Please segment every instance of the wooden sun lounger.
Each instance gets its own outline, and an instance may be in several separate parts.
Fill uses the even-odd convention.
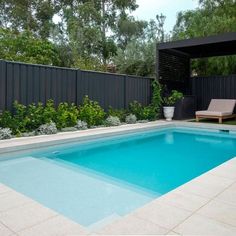
[[[218,119],[220,124],[221,124],[224,119],[227,119],[236,117],[236,116],[234,113],[233,115],[235,104],[236,104],[236,100],[232,99],[212,99],[209,106],[207,110],[201,111],[197,111],[196,114],[196,121],[199,122],[200,118]]]

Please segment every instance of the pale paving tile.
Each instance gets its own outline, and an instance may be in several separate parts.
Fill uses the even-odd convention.
[[[9,229],[7,227],[0,223],[0,235],[3,236],[10,236],[15,234]]]
[[[90,233],[84,228],[78,224],[62,216],[56,216],[54,217],[49,219],[34,226],[30,228],[28,228],[18,233],[19,236],[56,236],[75,235],[86,235]]]
[[[202,216],[197,214],[194,214],[194,215],[190,217],[185,221],[172,230],[182,235],[205,235],[224,236],[222,235],[229,236],[235,236],[236,234],[236,228],[232,226],[216,221],[207,217]]]
[[[236,179],[236,164],[232,162],[234,161],[229,161],[210,171],[208,173],[212,175],[219,176],[226,178],[231,179],[235,181]]]
[[[220,200],[225,202],[228,203],[232,204],[236,206],[236,183],[235,183],[216,197],[217,200]]]
[[[0,212],[6,211],[13,208],[24,205],[24,204],[29,203],[33,203],[33,200],[32,200],[17,192],[13,191],[9,191],[2,194],[0,194]]]
[[[184,192],[181,191],[177,189],[165,195],[164,195],[157,200],[157,202],[161,203],[165,203],[169,205],[177,207],[183,209],[191,211],[195,211],[201,207],[209,201],[209,199],[204,197],[199,196],[195,194]]]
[[[236,206],[231,205],[220,201],[214,200],[213,200],[199,210],[196,212],[200,215],[206,216],[215,220],[217,220],[227,224],[229,224],[236,227]]]
[[[166,234],[167,235],[181,235],[177,233],[178,232],[171,231]]]
[[[11,189],[7,187],[7,186],[0,183],[0,194],[5,193],[9,191],[11,191]]]
[[[24,229],[28,227],[30,227],[47,219],[51,217],[56,215],[56,213],[49,209],[41,205],[36,203],[31,203],[33,204],[27,204],[20,207],[14,208],[5,212],[0,213],[0,221],[5,225],[15,232],[17,232]]]
[[[231,185],[234,181],[223,177],[215,176],[207,173],[203,175],[202,175],[199,177],[181,186],[180,186],[178,190],[185,192],[192,193],[200,196],[205,197],[210,199],[214,197]]]
[[[100,235],[162,235],[167,233],[169,229],[166,229],[155,224],[142,219],[138,218],[133,215],[129,215],[125,217],[112,223],[113,224],[108,225],[102,229],[97,233]]]
[[[189,216],[193,213],[192,212],[168,205],[164,203],[158,203],[158,200],[155,201],[135,211],[133,214],[140,218],[145,219],[170,230],[177,225],[183,221]]]

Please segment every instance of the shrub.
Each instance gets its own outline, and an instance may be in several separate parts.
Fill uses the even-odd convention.
[[[129,104],[129,111],[130,113],[135,115],[136,116],[138,120],[142,120],[143,118],[143,109],[142,105],[138,102],[137,101],[133,101],[133,102]]]
[[[42,103],[38,103],[37,105],[33,103],[34,104],[30,104],[27,108],[26,106],[26,111],[24,119],[25,119],[25,130],[28,132],[30,132],[36,129],[42,124],[44,123],[44,119],[43,114],[44,108]]]
[[[113,116],[109,116],[105,121],[105,125],[108,126],[117,126],[121,125],[121,123],[119,117]]]
[[[76,125],[75,128],[79,130],[85,130],[89,127],[87,127],[87,123],[84,121],[78,120]]]
[[[54,106],[53,100],[49,100],[44,108],[42,103],[35,104],[31,104],[27,106],[25,106],[21,104],[16,101],[14,103],[14,112],[12,113],[8,111],[3,112],[0,117],[0,126],[3,127],[7,128],[8,127],[12,130],[13,134],[21,136],[22,133],[29,133],[33,131],[39,127],[42,124],[51,123],[49,122],[56,118],[55,117],[56,112]]]
[[[145,120],[156,120],[158,115],[157,108],[152,105],[150,105],[143,108],[143,110],[142,119]]]
[[[108,117],[111,116],[118,117],[122,123],[123,122],[124,122],[127,115],[127,111],[123,109],[114,109],[111,107],[110,106],[107,113]]]
[[[77,108],[74,104],[70,104],[70,105],[67,103],[60,103],[56,111],[56,117],[55,121],[58,129],[60,129],[68,127],[72,127],[76,125],[78,117],[78,114],[79,112]]]
[[[130,103],[129,108],[130,113],[135,115],[136,116],[138,120],[155,120],[157,116],[157,111],[155,107],[151,105],[145,107],[141,105],[141,104],[136,101]]]
[[[56,111],[54,103],[54,101],[50,99],[50,100],[47,101],[43,111],[43,122],[40,124],[46,124],[51,122],[52,121],[56,122],[55,121],[56,117]]]
[[[29,122],[27,118],[26,120],[27,108],[26,106],[21,104],[16,101],[14,103],[14,117],[13,115],[14,126],[12,127],[14,131],[15,134],[19,134],[23,132],[27,132],[27,123]]]
[[[12,132],[14,128],[15,130],[16,125],[13,118],[12,114],[8,111],[4,111],[0,116],[0,127],[7,128],[8,128],[12,129]]]
[[[172,90],[170,95],[164,98],[164,104],[167,106],[174,106],[177,101],[183,98],[183,93],[179,92],[176,90]]]
[[[133,114],[131,114],[127,116],[125,120],[127,124],[135,124],[137,121],[137,119],[135,115]]]
[[[55,123],[53,122],[49,122],[51,123],[44,124],[39,127],[37,131],[37,134],[41,135],[45,135],[56,134],[57,132],[57,128]]]
[[[0,128],[0,140],[8,139],[12,138],[12,132],[10,128]]]
[[[89,127],[94,126],[101,125],[103,122],[105,115],[105,113],[103,109],[99,106],[98,102],[93,101],[88,98],[88,96],[85,96],[82,104],[79,108],[79,119],[86,122],[87,123]]]
[[[153,91],[152,96],[152,100],[151,105],[156,114],[155,117],[155,118],[159,118],[160,116],[161,106],[163,101],[162,98],[162,87],[158,81],[159,80],[155,79],[154,80],[152,84],[152,89]]]

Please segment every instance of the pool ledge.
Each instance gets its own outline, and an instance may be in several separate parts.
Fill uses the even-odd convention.
[[[236,235],[236,157],[185,184],[125,216],[99,229],[92,232],[88,229],[47,208],[42,205],[0,183],[0,235],[36,236],[41,235],[104,235]]]
[[[84,130],[72,132],[68,132],[60,133],[52,135],[45,135],[29,137],[15,138],[7,140],[0,140],[0,154],[10,152],[19,151],[27,149],[32,149],[50,146],[61,144],[69,143],[79,141],[84,141],[103,137],[107,137],[120,134],[126,134],[138,131],[143,131],[158,128],[178,127],[191,128],[205,129],[212,130],[228,130],[231,132],[236,134],[236,126],[228,125],[209,124],[180,121],[167,122],[163,120],[154,121],[154,122],[131,124],[123,125],[116,127],[105,127],[93,129]]]
[[[0,154],[4,153],[9,152],[19,151],[27,149],[32,149],[50,146],[69,143],[73,142],[82,141],[113,136],[114,135],[131,133],[137,131],[147,130],[160,127],[174,127],[174,122],[154,121],[155,122],[141,123],[123,125],[115,127],[105,127],[85,130],[70,132],[63,132],[51,135],[44,135],[28,137],[16,138],[5,140],[0,140]]]

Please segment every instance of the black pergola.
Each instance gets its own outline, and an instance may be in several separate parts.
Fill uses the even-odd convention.
[[[189,92],[189,83],[191,75],[190,64],[191,59],[208,57],[219,56],[231,55],[236,54],[236,32],[232,32],[213,36],[198,38],[176,41],[171,42],[161,43],[157,45],[157,61],[156,67],[157,77],[162,84],[166,84],[169,89],[178,89],[182,91],[186,94],[190,93]]]

